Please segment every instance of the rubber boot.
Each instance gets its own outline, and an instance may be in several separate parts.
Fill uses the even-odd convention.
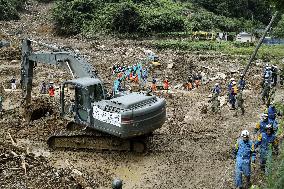
[[[244,108],[241,108],[241,113],[242,111],[241,115],[244,115],[245,111]]]

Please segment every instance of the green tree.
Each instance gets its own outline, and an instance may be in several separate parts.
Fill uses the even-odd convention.
[[[0,0],[0,20],[16,20],[20,18],[19,16],[19,12],[17,12],[22,10],[26,0]]]
[[[273,35],[278,38],[284,38],[284,15],[282,15],[281,19],[278,23],[276,27],[275,29],[274,27]]]
[[[98,10],[102,5],[103,4],[99,1],[89,0],[61,0],[57,2],[53,10],[52,17],[54,22],[55,30],[58,34],[63,35],[71,35],[80,33],[83,30],[84,24],[93,20],[95,15],[96,10]]]
[[[123,33],[134,33],[138,32],[138,30],[142,21],[142,18],[136,6],[132,3],[123,3],[119,9],[117,10],[113,16],[112,25],[112,30],[116,32]]]

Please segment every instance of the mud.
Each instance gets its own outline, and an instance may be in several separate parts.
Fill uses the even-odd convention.
[[[215,188],[234,188],[234,160],[231,155],[234,143],[242,129],[247,129],[251,131],[265,107],[260,104],[259,87],[258,82],[260,77],[262,61],[257,60],[259,66],[254,65],[249,71],[247,88],[244,92],[246,114],[242,116],[229,109],[230,108],[225,102],[221,110],[221,115],[212,114],[209,109],[208,98],[212,88],[217,81],[222,87],[222,98],[226,98],[226,84],[231,77],[238,78],[240,72],[245,66],[240,63],[249,58],[242,56],[230,56],[221,54],[175,51],[167,50],[159,51],[151,49],[160,56],[162,67],[158,69],[151,68],[149,84],[153,75],[157,75],[161,81],[167,74],[172,88],[171,95],[160,94],[167,100],[167,120],[163,127],[154,132],[154,136],[148,142],[149,148],[144,154],[124,152],[66,151],[52,150],[48,148],[45,142],[49,135],[57,130],[64,129],[66,122],[59,117],[59,98],[58,94],[53,100],[39,93],[39,86],[42,80],[49,81],[54,81],[57,86],[63,81],[71,78],[67,71],[53,67],[39,64],[35,69],[35,76],[33,82],[33,102],[31,110],[48,108],[49,115],[46,110],[41,113],[32,112],[23,115],[20,109],[21,105],[21,96],[20,91],[5,91],[4,96],[4,112],[0,120],[0,182],[1,188],[110,188],[112,179],[118,177],[124,180],[124,188]],[[22,15],[20,21],[4,22],[0,23],[1,28],[7,32],[14,33],[20,30],[23,36],[28,34],[32,39],[60,46],[71,47],[78,50],[94,66],[105,83],[112,83],[110,68],[113,64],[128,65],[135,63],[144,57],[142,49],[147,47],[148,40],[136,42],[138,41],[99,38],[95,40],[84,39],[79,36],[68,38],[61,38],[53,35],[50,21],[45,19],[50,10],[51,4],[33,4],[26,13]],[[0,77],[5,90],[10,88],[9,81],[14,74],[17,79],[18,89],[20,78],[20,55],[8,52],[3,47],[0,51]],[[206,79],[200,88],[189,91],[185,91],[175,86],[180,86],[187,80],[189,72],[203,72]],[[254,184],[262,183],[262,178],[253,175]],[[22,166],[23,156],[28,165],[25,175]],[[16,142],[16,148],[12,143],[9,134]],[[174,64],[172,69],[167,68],[167,64]],[[221,79],[216,76],[221,74],[226,77]],[[205,106],[206,111],[201,111]],[[34,114],[40,115],[35,118]],[[35,46],[35,50],[40,47]],[[257,166],[254,171],[258,170]]]

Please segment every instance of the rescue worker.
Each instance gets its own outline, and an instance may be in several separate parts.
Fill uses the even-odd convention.
[[[217,93],[213,93],[212,96],[211,101],[210,99],[211,105],[211,109],[213,113],[218,113],[216,112],[220,113],[220,101],[218,97],[219,97],[219,94]]]
[[[270,106],[269,106],[265,112],[266,114],[267,112],[268,118],[268,122],[271,126],[272,125],[274,133],[277,134],[278,128],[278,122],[276,118],[277,111],[275,107],[274,102],[272,102]]]
[[[249,138],[249,131],[245,130],[244,129],[241,133],[241,138],[238,139],[235,145],[235,148],[234,153],[236,158],[235,175],[235,181],[236,187],[240,189],[241,188],[243,187],[242,178],[242,174],[245,176],[246,180],[246,188],[249,188],[250,186],[251,165],[251,162],[255,163],[255,153],[254,144]]]
[[[228,92],[230,93],[231,92],[232,84],[235,80],[234,78],[231,78],[229,83],[228,86]]]
[[[49,95],[50,97],[54,97],[55,93],[55,89],[53,85],[50,85],[49,90]]]
[[[238,92],[238,88],[237,88],[235,80],[234,82],[233,80],[230,94],[230,99],[231,97],[230,101],[232,106],[231,109],[234,110],[236,109],[236,96]]]
[[[158,91],[157,90],[157,85],[156,87],[157,79],[154,77],[153,76],[151,88],[152,92]]]
[[[265,129],[266,127],[269,123],[268,119],[268,115],[264,113],[263,113],[261,117],[261,121],[256,124],[254,131],[255,134],[259,132],[261,133],[265,132]]]
[[[263,87],[261,94],[262,96],[262,100],[263,104],[265,104],[269,101],[270,89],[270,84],[268,82],[264,82]]]
[[[200,82],[199,77],[195,72],[193,75],[193,78],[196,89],[197,88],[200,86]]]
[[[202,77],[202,76],[201,72],[198,72],[196,83],[197,88],[201,85]]]
[[[43,80],[40,88],[40,93],[42,94],[46,94],[46,90],[47,91],[45,80],[44,82]]]
[[[263,132],[259,135],[257,140],[255,143],[255,147],[256,149],[259,145],[260,147],[260,163],[261,169],[267,173],[266,167],[267,157],[270,143],[271,144],[272,144],[275,154],[278,154],[278,144],[279,142],[276,136],[273,132],[273,127],[269,124],[268,124],[265,129],[265,132]]]
[[[186,82],[185,87],[187,91],[192,90],[193,87],[192,82],[193,84],[193,80],[191,76],[189,76],[188,79],[187,84]]]
[[[11,82],[10,80],[11,84],[11,88],[12,90],[16,90],[16,81],[15,77],[12,77]]]
[[[112,184],[112,188],[115,189],[122,189],[122,184],[123,186],[122,180],[118,179],[114,179]]]
[[[267,84],[271,85],[272,78],[272,74],[271,67],[267,66],[266,66],[264,70],[263,77],[263,84],[265,83],[269,83]]]
[[[273,128],[275,134],[277,134],[278,128],[278,122],[276,118],[277,112],[275,105],[275,104],[273,101],[269,107],[268,106],[267,112],[268,116],[268,120],[269,124],[271,124]]]
[[[221,92],[221,89],[219,83],[216,83],[212,91],[213,94],[217,93],[219,96]]]
[[[277,110],[275,106],[275,102],[273,101],[269,106],[267,110],[268,118],[270,120],[275,120],[276,119],[277,111]]]
[[[242,96],[242,90],[240,90],[236,96],[237,108],[240,109],[241,109],[241,115],[244,115],[245,112],[243,102],[244,104],[244,100]]]
[[[277,66],[275,66],[273,65],[271,69],[272,74],[271,75],[272,82],[272,86],[276,86],[277,84],[277,74],[278,70]]]
[[[163,83],[163,86],[164,90],[168,90],[169,88],[169,82],[167,78],[166,78]]]
[[[113,95],[117,94],[121,89],[120,90],[121,86],[121,80],[120,79],[116,79],[114,82],[113,93]]]
[[[242,73],[240,76],[240,79],[238,83],[238,88],[240,91],[244,90],[246,83],[245,79],[244,81],[244,76]]]

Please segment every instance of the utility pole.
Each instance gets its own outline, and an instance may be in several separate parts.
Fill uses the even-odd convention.
[[[249,60],[247,65],[246,66],[245,71],[244,69],[243,74],[241,78],[242,79],[244,78],[248,70],[258,51],[258,50],[260,47],[266,35],[266,34],[271,27],[272,24],[274,20],[278,13],[278,11],[276,11],[272,17],[262,36],[259,40],[259,41],[254,51]]]

